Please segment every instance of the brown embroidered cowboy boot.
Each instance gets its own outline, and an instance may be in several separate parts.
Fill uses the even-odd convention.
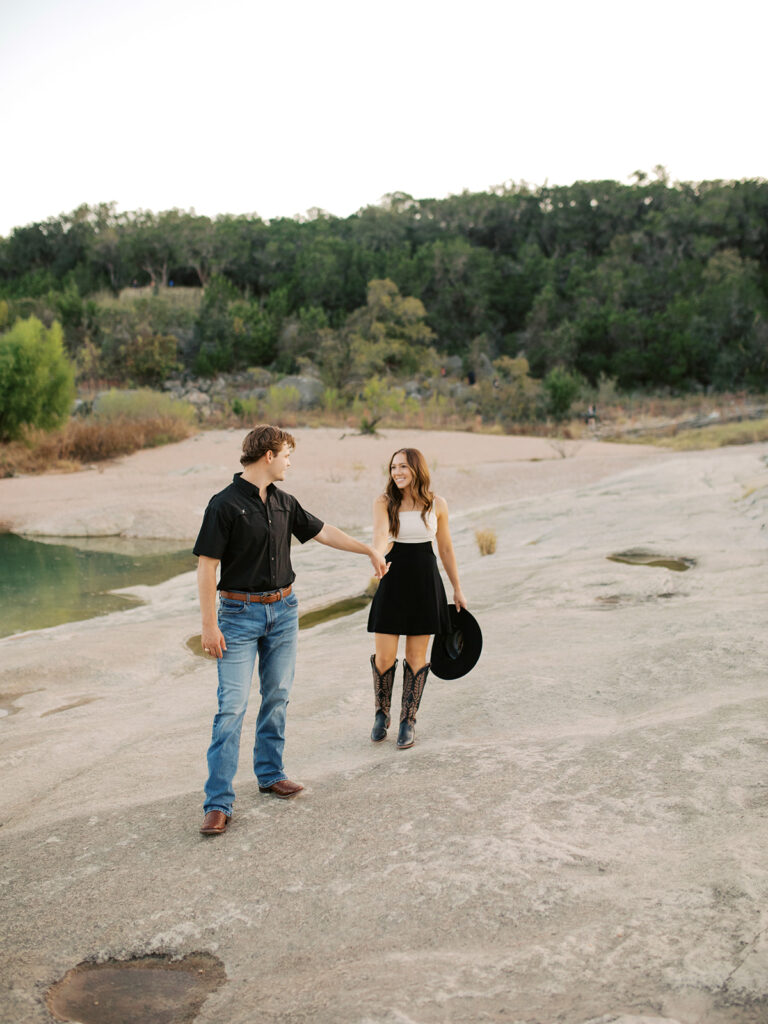
[[[414,745],[416,716],[423,693],[430,666],[428,662],[418,672],[414,673],[407,661],[404,659],[404,672],[401,714],[397,745],[398,749],[405,749]]]
[[[386,738],[388,728],[391,720],[390,715],[391,700],[395,671],[398,663],[397,658],[390,668],[383,673],[378,672],[375,662],[375,655],[371,655],[371,662],[373,673],[373,679],[375,702],[375,718],[371,736],[371,741],[380,742]]]

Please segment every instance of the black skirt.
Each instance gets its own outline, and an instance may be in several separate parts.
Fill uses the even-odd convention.
[[[446,595],[431,542],[419,543],[395,543],[385,557],[391,568],[380,581],[370,609],[367,632],[412,636],[441,633],[451,628]]]

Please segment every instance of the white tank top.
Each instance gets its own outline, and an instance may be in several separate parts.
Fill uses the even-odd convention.
[[[399,511],[399,532],[397,538],[390,536],[387,543],[395,541],[401,543],[422,543],[434,541],[437,530],[437,516],[433,506],[426,514],[426,525],[419,510]]]

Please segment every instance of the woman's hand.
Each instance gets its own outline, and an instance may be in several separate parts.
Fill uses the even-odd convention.
[[[380,579],[386,574],[389,568],[389,564],[381,554],[373,547],[369,547],[369,557],[374,570],[375,578]]]
[[[457,611],[464,609],[468,609],[468,604],[460,587],[455,587],[453,599]]]

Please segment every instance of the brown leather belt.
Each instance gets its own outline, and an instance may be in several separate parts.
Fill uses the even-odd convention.
[[[290,595],[292,591],[292,584],[284,589],[264,594],[231,592],[223,590],[219,592],[220,596],[228,599],[246,602],[247,603],[263,603],[265,604],[274,603],[283,599]]]

